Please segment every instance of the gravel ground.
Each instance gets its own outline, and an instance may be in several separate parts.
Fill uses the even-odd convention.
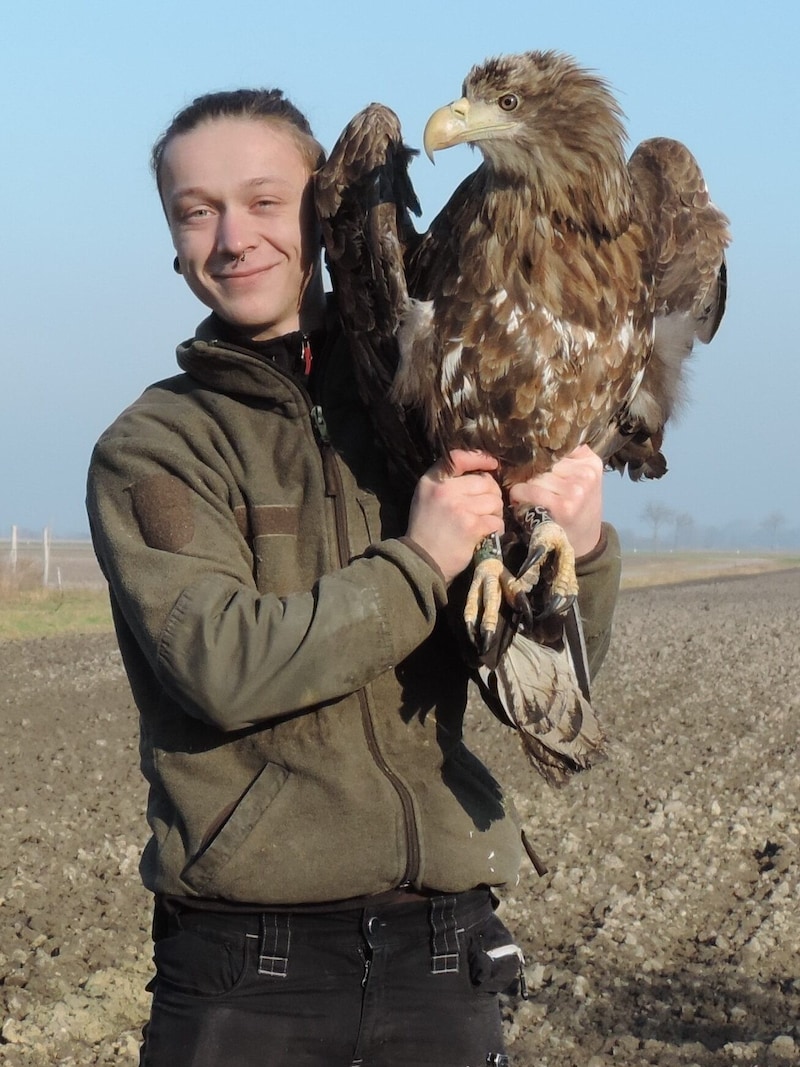
[[[512,1067],[771,1066],[800,1063],[800,876],[798,872],[800,773],[796,752],[800,675],[800,570],[630,592],[621,596],[613,645],[594,697],[616,742],[611,760],[554,793],[531,772],[512,734],[477,709],[469,721],[473,743],[514,797],[534,844],[551,870],[541,879],[527,865],[500,913],[525,946],[530,999],[504,1001]],[[134,1065],[148,998],[143,988],[150,975],[149,902],[137,879],[145,796],[136,761],[136,717],[111,635],[0,644],[0,739],[6,762],[0,785],[4,838],[0,864],[0,1061],[6,1065]]]

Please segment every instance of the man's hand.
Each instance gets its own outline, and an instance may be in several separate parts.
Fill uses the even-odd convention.
[[[509,494],[512,505],[543,506],[566,533],[577,558],[592,552],[600,540],[602,519],[602,489],[603,467],[601,459],[587,445],[582,445],[554,465],[549,472],[512,487]]]
[[[449,457],[452,470],[448,471],[445,463],[441,460],[428,470],[419,481],[411,505],[407,535],[429,555],[440,568],[448,584],[467,567],[479,542],[490,534],[504,531],[502,492],[493,474],[499,465],[494,458],[483,452],[454,450]]]

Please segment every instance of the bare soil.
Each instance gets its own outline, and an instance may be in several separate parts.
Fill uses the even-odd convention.
[[[504,1000],[511,1067],[771,1066],[800,1062],[800,768],[797,757],[800,681],[800,569],[786,572],[626,591],[620,598],[614,642],[594,695],[616,745],[609,761],[553,793],[531,771],[513,735],[476,706],[469,722],[474,745],[512,795],[549,873],[541,879],[526,865],[518,885],[505,894],[502,915],[525,947],[530,998]],[[0,864],[0,1061],[9,1066],[134,1064],[149,997],[143,988],[151,975],[148,897],[139,885],[136,863],[145,838],[145,791],[137,766],[136,716],[112,635],[0,643],[0,742],[4,756],[0,798],[4,832]]]

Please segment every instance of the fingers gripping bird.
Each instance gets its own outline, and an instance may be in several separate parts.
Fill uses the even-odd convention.
[[[605,81],[564,55],[548,51],[493,58],[469,71],[460,99],[433,113],[424,132],[427,155],[463,142],[478,147],[484,161],[461,183],[425,235],[417,235],[410,218],[420,210],[407,173],[413,152],[404,145],[396,115],[375,103],[352,119],[316,179],[316,196],[331,273],[362,393],[399,477],[413,483],[433,459],[455,448],[482,449],[500,460],[499,478],[506,488],[544,472],[581,444],[589,444],[609,466],[637,479],[659,477],[667,470],[661,447],[664,428],[681,398],[685,365],[696,340],[711,341],[723,315],[726,292],[725,249],[730,239],[726,217],[711,202],[701,171],[686,146],[665,138],[646,140],[625,160],[622,115]],[[524,543],[524,560],[513,576],[504,566],[496,546],[482,544],[465,610],[467,626],[484,654],[493,642],[498,622],[498,585],[515,614],[518,634],[491,668],[491,681],[509,715],[548,732],[558,705],[565,750],[556,757],[573,770],[603,746],[600,730],[591,722],[586,683],[555,699],[550,687],[575,674],[575,650],[556,668],[520,667],[519,652],[539,616],[567,612],[577,593],[573,556],[561,531],[535,508],[508,513],[512,540]],[[522,659],[540,659],[541,642],[534,640]],[[563,653],[558,641],[547,640],[546,649]]]

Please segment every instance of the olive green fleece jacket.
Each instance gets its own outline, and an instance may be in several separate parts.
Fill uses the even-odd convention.
[[[196,339],[178,347],[178,361],[184,373],[152,386],[103,433],[91,461],[87,504],[96,552],[108,582],[120,649],[140,715],[142,768],[150,786],[147,816],[152,832],[140,866],[145,885],[156,893],[269,906],[331,902],[385,891],[403,884],[449,892],[515,881],[520,857],[520,833],[498,782],[461,741],[469,677],[442,616],[448,592],[440,572],[402,534],[406,520],[390,493],[364,410],[357,404],[347,354],[339,344],[328,359],[320,395],[327,432],[320,432],[305,388],[278,368],[243,350],[214,340],[204,323]],[[608,545],[581,568],[581,599],[589,647],[595,663],[606,648],[618,581],[620,553],[612,530]]]

